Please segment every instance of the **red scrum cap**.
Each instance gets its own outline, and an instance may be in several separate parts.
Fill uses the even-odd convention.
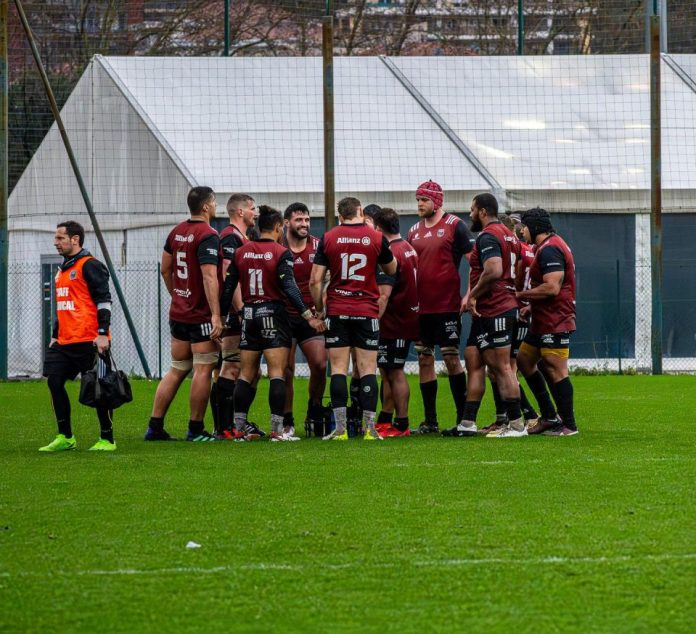
[[[442,207],[444,197],[442,188],[439,184],[431,180],[429,180],[419,186],[416,192],[416,197],[421,197],[430,199],[433,203],[436,210]]]

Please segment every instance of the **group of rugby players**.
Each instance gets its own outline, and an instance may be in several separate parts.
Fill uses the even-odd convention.
[[[471,226],[443,209],[443,190],[430,180],[416,190],[419,220],[403,239],[397,212],[348,197],[338,203],[339,225],[317,239],[309,234],[309,209],[302,203],[291,204],[283,214],[267,205],[258,208],[250,195],[233,194],[226,203],[230,224],[219,234],[210,224],[216,213],[216,194],[208,187],[194,187],[187,196],[191,217],[171,230],[162,253],[162,277],[171,296],[170,320],[172,364],[156,393],[145,440],[171,440],[164,426],[165,414],[183,380],[192,372],[188,440],[202,442],[225,439],[247,441],[267,436],[273,441],[296,441],[292,384],[296,346],[304,352],[310,374],[305,430],[329,440],[345,440],[356,431],[366,440],[440,432],[437,411],[437,379],[434,350],[440,348],[456,410],[455,426],[442,432],[443,436],[512,438],[535,434],[566,436],[577,434],[573,409],[573,389],[568,374],[569,340],[575,328],[575,277],[573,257],[566,243],[555,233],[548,213],[539,207],[517,214],[499,214],[496,197],[485,192],[474,197],[470,209]],[[403,369],[413,342],[417,353],[425,420],[413,431],[409,426],[409,386]],[[270,430],[265,431],[247,418],[259,382],[261,355],[265,358],[269,384]],[[496,422],[479,429],[476,420],[488,374],[496,403]],[[461,313],[469,312],[472,319],[464,354],[465,370],[460,359]],[[468,290],[462,299],[459,267],[463,256],[470,262]],[[518,381],[519,370],[538,403],[539,417]],[[327,364],[330,369],[330,417],[323,403]],[[206,431],[203,420],[210,399],[215,427],[213,434]],[[350,394],[347,377],[352,364]],[[383,380],[378,388],[377,369]]]

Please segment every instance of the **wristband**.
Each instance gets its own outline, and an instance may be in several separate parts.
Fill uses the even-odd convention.
[[[307,309],[300,315],[306,320],[309,321],[312,317],[313,316],[311,310]]]

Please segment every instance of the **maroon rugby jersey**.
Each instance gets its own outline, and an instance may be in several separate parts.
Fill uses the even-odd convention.
[[[327,316],[360,316],[376,318],[379,313],[378,302],[379,294],[376,277],[378,263],[384,264],[394,260],[386,239],[381,233],[363,223],[358,224],[342,224],[325,233],[320,241],[315,254],[315,264],[326,266],[330,273],[330,281],[327,291]]]
[[[285,302],[285,294],[281,287],[278,271],[278,267],[282,258],[290,258],[287,248],[269,239],[255,241],[249,241],[235,251],[234,260],[239,279],[243,303],[280,302]]]
[[[307,239],[305,248],[302,252],[295,253],[288,247],[293,258],[294,264],[293,268],[295,280],[301,292],[304,303],[314,311],[314,303],[309,288],[309,280],[316,253],[320,240],[313,236],[309,235]],[[297,315],[299,314],[290,300],[286,300],[287,309],[289,314]]]
[[[399,238],[389,243],[390,248],[398,263],[397,278],[384,313],[380,321],[380,338],[395,339],[400,338],[410,340],[419,340],[418,297],[417,284],[418,254],[406,240]]]
[[[502,276],[494,282],[492,286],[486,294],[477,298],[476,309],[482,317],[495,317],[518,307],[518,302],[515,295],[515,263],[519,249],[517,237],[499,221],[488,224],[480,233],[477,238],[469,261],[470,269],[469,289],[473,289],[478,282],[483,272],[485,260],[491,257],[502,257]]]
[[[173,257],[171,279],[173,288],[172,299],[169,314],[170,320],[190,324],[200,324],[209,322],[212,317],[205,293],[200,265],[211,264],[218,268],[218,280],[221,274],[219,253],[220,249],[219,236],[215,229],[203,221],[186,220],[175,227],[168,236],[163,249]]]
[[[423,219],[409,229],[407,240],[417,252],[419,265],[418,278],[418,297],[421,314],[429,314],[459,312],[461,303],[459,266],[463,255],[471,251],[473,238],[465,223],[457,217],[446,212],[437,224],[427,228]]]
[[[531,302],[532,312],[532,320],[530,332],[534,334],[549,334],[576,330],[576,285],[574,260],[570,248],[560,236],[553,234],[536,247],[534,259],[530,271],[531,289],[543,284],[543,275],[558,271],[564,271],[564,277],[560,292],[557,296],[543,300]]]
[[[530,288],[530,271],[535,253],[535,248],[534,246],[520,240],[519,243],[520,247],[520,251],[518,259],[519,264],[518,265],[516,279],[516,288],[521,291]]]

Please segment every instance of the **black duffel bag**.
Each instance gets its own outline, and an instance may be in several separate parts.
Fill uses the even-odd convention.
[[[113,357],[109,351],[106,361],[95,354],[95,363],[92,369],[82,374],[79,398],[79,402],[90,407],[102,407],[113,410],[133,400],[131,387],[125,373],[117,369]]]

